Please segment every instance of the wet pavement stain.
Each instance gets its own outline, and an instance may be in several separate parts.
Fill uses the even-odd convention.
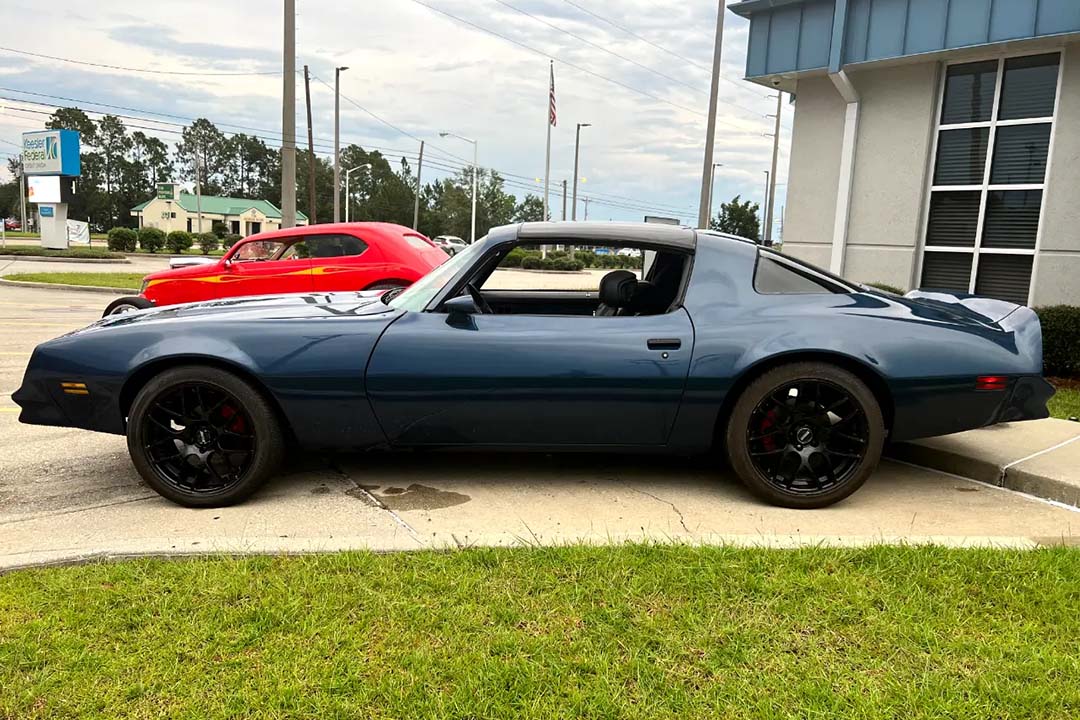
[[[380,491],[380,486],[361,485],[360,489],[366,493],[349,491],[347,494],[363,499],[362,495],[369,494],[391,511],[430,510],[441,509],[463,504],[471,500],[471,496],[451,491],[446,491],[419,484],[411,484],[407,488],[389,487]]]

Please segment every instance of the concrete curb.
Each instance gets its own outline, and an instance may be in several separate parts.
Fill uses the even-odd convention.
[[[86,286],[66,284],[23,281],[14,281],[0,278],[0,285],[12,287],[25,287],[47,289],[58,289],[68,291],[82,291],[105,294],[120,295],[130,294],[131,295],[138,294],[138,290],[117,288],[93,286]]]
[[[1074,460],[1080,448],[1080,436],[1008,462],[989,460],[976,454],[977,450],[960,444],[947,448],[939,441],[933,444],[922,442],[901,443],[888,448],[887,456],[897,460],[971,479],[1057,503],[1080,508],[1080,464]]]
[[[127,257],[114,259],[102,258],[55,257],[51,256],[17,255],[8,255],[0,254],[0,260],[6,260],[36,262],[75,263],[98,264],[131,264]]]

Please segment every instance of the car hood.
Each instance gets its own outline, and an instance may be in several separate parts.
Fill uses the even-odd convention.
[[[212,269],[221,266],[221,259],[211,259],[210,262],[200,261],[193,264],[173,268],[166,270],[162,270],[147,274],[144,278],[146,281],[157,280],[168,280],[204,276],[211,273]],[[193,257],[192,260],[201,260]]]
[[[123,327],[148,323],[200,320],[211,321],[240,321],[310,319],[375,315],[382,314],[395,315],[402,312],[383,303],[380,298],[385,291],[374,291],[326,293],[300,293],[232,298],[154,308],[106,317],[82,331]]]

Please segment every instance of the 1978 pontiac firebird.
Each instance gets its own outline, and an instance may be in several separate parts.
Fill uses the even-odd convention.
[[[473,447],[531,450],[589,449],[659,451],[680,455],[722,448],[739,478],[761,498],[791,508],[823,507],[851,495],[876,467],[885,441],[934,436],[1003,422],[1046,417],[1052,387],[1041,377],[1042,341],[1039,320],[1030,309],[999,300],[934,292],[912,292],[902,298],[857,285],[738,238],[661,225],[535,223],[498,228],[403,291],[298,294],[223,300],[115,315],[37,347],[15,399],[23,422],[126,434],[132,460],[147,483],[167,498],[191,507],[238,503],[280,468],[286,446],[325,450]],[[508,291],[486,285],[501,261],[515,246],[536,244],[626,248],[645,250],[643,277],[626,269],[609,272],[592,292]]]

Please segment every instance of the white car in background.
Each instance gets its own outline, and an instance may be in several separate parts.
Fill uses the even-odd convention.
[[[433,238],[433,243],[449,255],[452,256],[466,248],[467,244],[459,237],[447,235],[441,235]]]

